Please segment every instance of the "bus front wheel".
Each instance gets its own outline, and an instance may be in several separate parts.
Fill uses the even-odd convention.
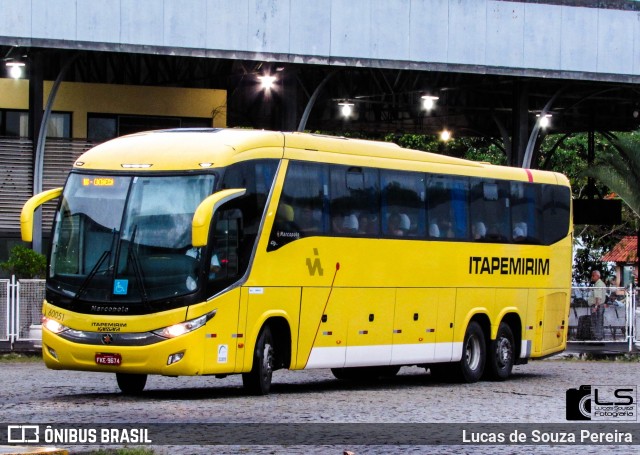
[[[496,338],[490,344],[487,359],[487,378],[493,380],[501,381],[506,379],[510,376],[514,362],[514,340],[512,331],[508,324],[501,322],[499,326]]]
[[[138,374],[120,373],[116,373],[116,378],[118,386],[124,395],[135,395],[140,394],[143,390],[146,384],[147,378],[147,374]]]
[[[461,378],[464,382],[471,383],[479,381],[484,371],[486,359],[486,348],[484,334],[480,325],[476,321],[471,321],[465,333],[463,344],[462,358],[459,363],[459,371]]]
[[[255,395],[264,395],[268,394],[270,390],[275,361],[275,354],[273,340],[270,328],[267,324],[261,331],[254,350],[252,370],[248,373],[242,373],[243,384],[246,390]]]

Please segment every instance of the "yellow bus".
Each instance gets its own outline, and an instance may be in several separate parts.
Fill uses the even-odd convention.
[[[514,365],[560,352],[566,347],[572,248],[571,195],[568,179],[557,173],[497,166],[401,148],[393,144],[298,133],[221,129],[162,130],[121,137],[94,147],[77,160],[64,187],[33,196],[24,206],[21,219],[23,240],[31,241],[34,209],[49,200],[59,198],[53,229],[43,316],[43,359],[49,368],[115,373],[122,393],[140,393],[149,374],[173,376],[241,374],[245,388],[256,395],[269,393],[274,369],[330,368],[338,379],[364,379],[395,375],[401,366],[418,365],[436,374],[474,383],[482,378],[501,380],[509,376]]]

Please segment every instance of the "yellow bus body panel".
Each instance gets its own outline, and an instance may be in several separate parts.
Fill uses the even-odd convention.
[[[246,372],[251,370],[254,350],[261,329],[266,321],[271,318],[281,318],[286,321],[291,331],[292,337],[297,337],[299,325],[300,305],[300,288],[293,286],[289,287],[269,286],[257,286],[253,287],[243,287],[242,313],[246,314],[246,320],[239,323],[244,329],[245,346],[244,351],[244,360],[242,371]],[[292,359],[296,358],[297,352],[295,343],[292,343],[291,350]]]

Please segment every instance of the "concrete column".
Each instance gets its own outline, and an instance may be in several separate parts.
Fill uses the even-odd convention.
[[[511,150],[507,151],[509,165],[517,167],[522,166],[525,152],[529,136],[529,82],[516,80],[513,85],[512,106],[512,133]]]

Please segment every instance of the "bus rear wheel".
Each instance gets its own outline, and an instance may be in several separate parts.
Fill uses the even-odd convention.
[[[467,328],[464,339],[463,346],[462,358],[460,362],[460,370],[462,378],[465,382],[471,383],[479,381],[484,371],[486,359],[486,348],[484,334],[480,325],[476,322],[472,321]]]
[[[500,381],[506,379],[510,376],[514,362],[514,339],[512,331],[508,324],[501,322],[499,326],[496,338],[490,343],[487,360],[487,368],[486,375],[488,379]]]
[[[124,395],[136,395],[142,393],[147,381],[147,374],[142,374],[116,373],[116,378],[118,386]]]
[[[264,395],[268,394],[270,390],[275,362],[275,351],[270,327],[267,324],[261,331],[255,346],[252,370],[248,373],[243,373],[242,378],[245,389],[249,392],[256,395]]]

